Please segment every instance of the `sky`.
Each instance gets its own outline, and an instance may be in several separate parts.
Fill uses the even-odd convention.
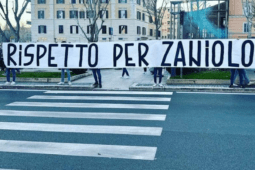
[[[28,14],[27,15],[26,10],[22,16],[21,20],[23,20],[20,22],[26,23],[27,20],[29,20],[30,22],[31,18],[31,14]],[[12,12],[11,9],[13,5],[13,0],[8,0],[9,2],[9,10],[11,14],[14,12]],[[21,9],[22,5],[24,1],[25,0],[18,0],[19,4],[19,9]],[[3,20],[1,16],[0,17],[0,24],[3,25],[5,24],[5,21]],[[6,0],[0,0],[5,7]],[[31,8],[31,3],[29,3],[27,9],[28,10],[32,9]],[[13,16],[12,14],[11,17],[12,19],[13,17]]]

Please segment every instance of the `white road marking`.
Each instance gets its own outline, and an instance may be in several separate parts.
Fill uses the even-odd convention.
[[[90,133],[111,134],[115,134],[136,135],[141,135],[156,136],[160,136],[162,132],[162,128],[160,127],[148,127],[128,126],[113,126],[93,125],[80,125],[60,124],[56,124],[36,123],[25,123],[5,122],[0,122],[0,129],[5,130],[35,131],[52,132],[58,132],[79,133]]]
[[[4,140],[0,140],[0,151],[3,152],[28,153],[39,154],[64,155],[69,156],[80,156],[93,157],[116,158],[128,159],[149,160],[154,160],[157,149],[156,147],[131,146],[115,145],[110,145],[90,144],[86,144],[64,143],[42,142],[20,141]]]
[[[42,111],[26,111],[6,110],[0,110],[0,116],[18,116],[37,117],[41,117],[60,118],[75,118],[94,119],[115,119],[134,120],[146,120],[161,121],[165,121],[166,117],[166,115],[160,114],[149,114],[129,113],[112,113],[92,112],[62,112]]]
[[[148,109],[163,110],[167,110],[169,107],[169,105],[157,105],[133,104],[111,104],[93,103],[64,103],[46,102],[15,102],[5,105],[8,106],[23,106],[42,107],[59,107],[78,108],[107,108],[126,109]]]
[[[176,92],[179,93],[194,94],[218,94],[233,95],[255,95],[255,93],[221,93],[207,92]]]
[[[174,93],[172,92],[145,92],[129,91],[47,91],[44,93],[55,93],[62,94],[60,93],[69,94],[135,94],[140,95],[138,94],[147,95],[171,95]]]
[[[73,96],[51,96],[39,95],[35,95],[28,98],[29,99],[49,99],[66,100],[119,100],[136,101],[152,101],[159,102],[167,101],[165,102],[171,101],[171,98],[167,98],[149,97],[121,97],[115,96],[117,97],[111,96],[112,97],[106,96]]]

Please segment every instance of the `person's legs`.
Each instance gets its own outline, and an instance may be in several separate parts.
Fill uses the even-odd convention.
[[[240,86],[243,87],[244,86],[243,81],[244,73],[244,69],[238,69],[239,76],[240,82]]]
[[[11,69],[13,78],[13,82],[15,82],[16,78],[16,73],[15,69]]]
[[[65,83],[64,82],[65,74],[65,70],[63,69],[61,69],[61,82]]]
[[[99,81],[99,85],[101,85],[101,74],[100,69],[96,69],[96,70],[98,77]]]
[[[6,68],[6,74],[7,82],[10,82],[10,68]]]
[[[93,77],[94,75],[95,84],[99,84],[98,83],[96,72],[96,69],[92,69]]]
[[[162,76],[162,68],[158,68],[159,81],[159,84],[161,84]]]
[[[245,84],[249,84],[250,83],[250,79],[248,78],[247,73],[245,69],[241,69],[243,70],[243,77],[245,81]]]
[[[158,68],[155,67],[154,70],[154,83],[157,84],[157,76]]]
[[[122,77],[124,77],[125,70],[124,72],[124,69],[126,68],[123,68],[122,71]]]
[[[68,69],[66,69],[67,74],[68,78],[68,82],[72,81],[71,80],[70,70]]]
[[[147,72],[147,68],[146,67],[142,69],[144,69],[144,72]]]
[[[129,75],[129,74],[126,68],[125,67],[125,72],[128,77]]]
[[[236,69],[230,69],[231,74],[230,81],[230,85],[233,85],[235,80],[235,77]]]

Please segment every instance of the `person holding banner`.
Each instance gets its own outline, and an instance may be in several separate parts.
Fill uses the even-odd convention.
[[[126,68],[123,68],[122,77],[123,79],[125,72],[127,76],[127,78],[129,78],[129,74]]]
[[[65,71],[66,70],[68,78],[68,84],[71,85],[72,85],[71,80],[70,70],[68,69],[61,69],[61,82],[58,83],[58,85],[64,85]]]
[[[16,73],[14,68],[6,68],[6,72],[7,82],[6,81],[5,85],[15,85],[16,83],[15,84],[16,77]],[[14,81],[10,82],[10,70],[12,72],[13,80]]]
[[[96,87],[102,88],[101,80],[101,76],[100,69],[92,69],[93,75],[95,80],[95,84],[94,82],[93,87],[97,88]]]
[[[160,67],[155,67],[154,70],[154,83],[153,87],[159,86],[161,87],[164,85],[161,84],[162,76],[162,68]],[[159,77],[159,84],[157,84],[157,73]]]

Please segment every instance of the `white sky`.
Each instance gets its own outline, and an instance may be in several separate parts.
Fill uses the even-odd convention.
[[[31,18],[31,14],[27,14],[26,12],[26,10],[22,16],[21,21],[22,22],[25,24],[26,24],[26,21],[29,20],[30,22]],[[8,0],[9,2],[9,10],[10,12],[8,13],[13,14],[12,10],[13,4],[13,0]],[[24,1],[25,0],[18,0],[19,4],[19,9],[21,9],[22,5]],[[5,21],[3,20],[1,16],[0,17],[0,25],[5,25]],[[0,0],[5,7],[6,0]],[[28,10],[32,9],[31,8],[31,3],[29,3],[27,9]],[[13,15],[11,15],[11,18],[13,18]]]

